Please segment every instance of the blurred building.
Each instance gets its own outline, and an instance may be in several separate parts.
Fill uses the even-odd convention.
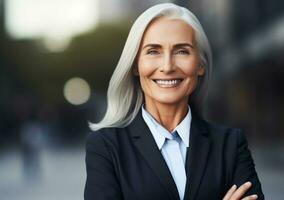
[[[50,116],[55,120],[54,124],[59,123],[58,117],[68,115],[62,119],[66,133],[76,129],[75,134],[80,134],[80,127],[84,122],[85,118],[78,117],[81,121],[79,127],[73,129],[68,127],[70,113],[76,113],[86,117],[86,112],[79,109],[90,110],[87,106],[78,108],[67,105],[60,93],[65,81],[75,75],[82,75],[93,81],[92,86],[101,85],[105,89],[110,75],[121,52],[128,30],[118,30],[117,34],[112,36],[113,26],[104,27],[103,24],[117,24],[117,28],[121,26],[122,21],[132,21],[144,10],[154,4],[164,2],[173,2],[187,7],[195,13],[200,20],[209,38],[213,51],[214,71],[209,99],[208,116],[218,122],[246,128],[252,137],[264,138],[270,137],[269,133],[272,126],[274,138],[284,138],[282,122],[284,118],[283,96],[281,80],[284,72],[282,55],[284,43],[284,3],[265,0],[255,0],[247,2],[234,0],[227,1],[223,0],[194,0],[188,1],[182,0],[172,1],[150,0],[146,1],[132,0],[113,0],[97,1],[99,21],[103,28],[100,33],[90,32],[77,37],[71,46],[64,52],[46,52],[39,48],[39,42],[35,40],[13,40],[6,35],[5,26],[5,19],[4,0],[0,0],[0,67],[0,74],[1,92],[0,105],[2,122],[0,126],[1,134],[7,134],[7,138],[18,134],[17,127],[26,116],[26,110],[31,107],[36,107],[44,101],[49,109]],[[107,45],[114,45],[112,60],[105,59],[104,54],[99,51],[100,41],[108,41]],[[46,76],[41,77],[33,73],[40,72],[39,65]],[[34,103],[29,103],[18,99],[33,99]],[[74,121],[79,120],[71,117]],[[109,41],[111,37],[114,41]]]
[[[167,1],[159,0],[149,0],[145,1],[135,0],[107,0],[103,1],[99,1],[99,18],[100,23],[113,23],[114,21],[129,20],[133,20],[141,13],[146,9],[155,4],[160,3],[173,2],[170,0],[165,0]]]
[[[212,46],[214,69],[206,113],[209,120],[235,127],[244,128],[253,148],[251,148],[267,199],[283,199],[283,173],[284,159],[283,155],[284,133],[284,85],[282,81],[284,74],[284,1],[268,0],[171,0],[167,1],[157,0],[97,0],[99,24],[95,29],[75,36],[69,46],[61,51],[50,51],[44,48],[40,40],[35,38],[15,40],[8,36],[5,27],[5,12],[3,3],[8,1],[0,0],[0,164],[0,199],[69,199],[78,199],[82,198],[85,175],[84,157],[86,152],[80,145],[89,131],[87,121],[99,121],[105,110],[106,102],[105,95],[108,81],[118,60],[129,30],[129,25],[144,10],[154,4],[164,2],[173,2],[189,8],[200,20]],[[67,81],[77,76],[87,80],[92,90],[90,98],[84,105],[71,105],[64,97],[62,90]],[[28,185],[29,180],[35,180],[34,184]]]
[[[284,116],[284,99],[282,79],[284,76],[284,63],[282,58],[284,49],[284,2],[263,0],[244,1],[230,0],[232,1],[218,0],[201,0],[196,1],[189,1],[188,5],[197,15],[206,29],[213,49],[214,72],[210,104],[209,109],[211,117],[216,119],[216,113],[219,113],[218,121],[234,125],[235,121],[238,125],[247,129],[250,136],[257,138],[267,138],[281,142],[284,138],[284,128],[283,124]],[[219,110],[223,110],[223,112],[215,112]]]

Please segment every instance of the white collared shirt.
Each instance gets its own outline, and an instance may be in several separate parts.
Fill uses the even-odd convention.
[[[189,147],[190,129],[191,119],[192,119],[190,107],[188,105],[188,112],[186,116],[185,117],[171,133],[167,130],[152,117],[151,114],[144,109],[144,106],[142,106],[142,116],[144,120],[149,128],[153,136],[156,143],[164,158],[172,175],[174,174],[174,165],[171,165],[170,157],[169,154],[173,155],[177,153],[181,154],[183,161],[184,166],[185,166],[187,147]],[[171,151],[165,144],[166,139],[173,139],[173,135],[171,134],[177,131],[179,136],[180,136],[181,141],[179,143],[180,152],[169,152]],[[176,183],[179,193],[183,193],[184,195],[184,189],[180,188],[179,187],[177,183]]]
[[[173,138],[172,134],[161,125],[153,118],[149,112],[144,109],[144,104],[142,107],[142,116],[144,120],[149,128],[152,134],[159,149],[162,153],[165,159],[166,159],[163,153],[163,149],[162,148],[167,137],[169,139],[173,139]],[[192,120],[191,110],[189,106],[188,107],[188,112],[186,116],[185,117],[172,132],[172,133],[176,131],[177,131],[182,141],[181,143],[180,141],[180,147],[182,154],[183,159],[185,164],[187,146],[188,148],[189,146],[190,130],[191,118]]]

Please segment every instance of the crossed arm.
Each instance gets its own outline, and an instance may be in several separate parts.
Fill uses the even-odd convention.
[[[114,167],[110,159],[109,153],[107,148],[101,136],[97,135],[91,141],[89,137],[86,147],[86,158],[87,176],[87,180],[85,190],[85,200],[94,198],[103,200],[111,199],[122,200],[123,196],[120,190],[120,187],[114,171]],[[232,181],[233,186],[228,190],[222,200],[264,200],[264,196],[262,193],[261,186],[256,173],[254,166],[253,160],[251,156],[250,152],[247,146],[247,142],[241,130],[238,134],[238,149],[236,162],[234,171],[234,175]]]
[[[255,166],[249,150],[248,147],[247,141],[244,135],[241,130],[239,130],[238,135],[238,149],[234,175],[233,180],[233,184],[234,184],[227,192],[223,199],[224,200],[253,200],[257,199],[260,200],[264,200],[264,196],[262,192],[261,185],[256,172],[255,170]]]

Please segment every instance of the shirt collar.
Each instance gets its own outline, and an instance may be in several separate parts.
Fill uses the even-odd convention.
[[[164,143],[166,138],[170,139],[174,139],[171,133],[155,120],[149,112],[144,109],[144,104],[141,109],[142,109],[142,116],[144,120],[149,128],[152,134],[159,149],[161,149]],[[182,141],[187,148],[189,146],[190,126],[192,117],[190,108],[188,105],[188,110],[187,114],[184,118],[172,132],[177,131]]]

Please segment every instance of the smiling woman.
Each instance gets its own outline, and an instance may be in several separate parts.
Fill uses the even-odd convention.
[[[199,76],[204,75],[205,70],[201,64],[199,54],[194,36],[194,32],[193,28],[183,21],[170,19],[165,17],[161,17],[150,24],[145,32],[141,45],[141,50],[138,54],[138,66],[136,66],[136,75],[139,76],[141,87],[144,93],[145,108],[165,127],[171,131],[178,125],[181,117],[175,114],[180,110],[182,117],[186,116],[187,110],[186,108],[189,100],[189,95],[192,94],[197,84]],[[164,108],[168,109],[165,113],[166,115],[160,115],[161,109],[165,107],[160,104],[172,105]],[[164,123],[169,119],[173,119],[174,116],[167,116],[171,113],[177,116],[175,120],[171,123]],[[167,127],[167,125],[171,125],[173,127]]]
[[[203,104],[208,88],[212,65],[210,45],[199,21],[188,9],[169,3],[152,6],[138,17],[131,29],[119,62],[111,78],[108,90],[108,105],[106,113],[101,122],[90,124],[91,129],[95,131],[88,136],[86,146],[86,160],[87,178],[85,188],[85,200],[97,199],[102,200],[112,199],[121,200],[145,199],[150,200],[176,200],[180,199],[191,200],[214,200],[265,199],[243,131],[239,129],[213,124],[202,118],[202,112]]]

